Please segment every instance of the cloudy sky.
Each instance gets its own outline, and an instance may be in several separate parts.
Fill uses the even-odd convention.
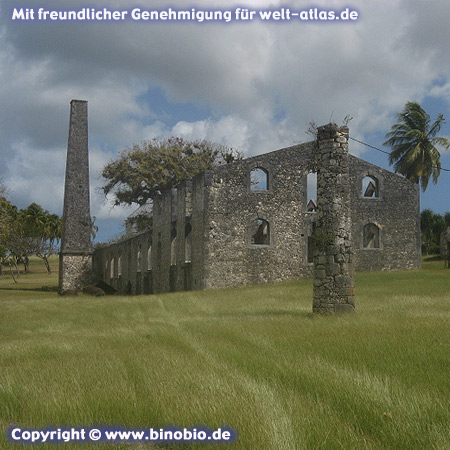
[[[99,239],[106,239],[118,233],[123,219],[133,208],[113,208],[94,188],[100,184],[99,173],[103,165],[117,156],[120,150],[146,139],[174,136],[215,141],[241,150],[248,156],[310,140],[305,131],[310,120],[320,125],[333,121],[340,124],[348,114],[354,118],[349,124],[351,136],[381,148],[384,136],[407,101],[419,101],[433,118],[441,111],[448,119],[440,134],[450,137],[450,2],[446,0],[400,0],[254,1],[174,1],[104,0],[100,1],[30,0],[26,2],[1,0],[0,8],[0,176],[9,189],[11,201],[22,208],[35,201],[50,211],[61,215],[70,99],[88,99],[91,178],[91,212],[100,227]],[[294,11],[316,7],[340,10],[346,7],[359,11],[359,20],[351,22],[254,21],[225,23],[161,23],[127,20],[120,22],[78,22],[11,20],[14,9],[77,10],[84,7],[115,10],[166,9],[170,7],[181,9],[212,9],[233,10],[238,6],[253,9],[275,9],[285,6]],[[438,185],[431,185],[421,199],[421,206],[441,213],[450,210],[450,172],[442,172]],[[387,156],[352,141],[350,152],[388,169]],[[450,151],[442,154],[442,166],[450,169]]]

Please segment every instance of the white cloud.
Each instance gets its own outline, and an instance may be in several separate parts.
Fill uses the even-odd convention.
[[[209,119],[195,122],[179,122],[171,129],[171,134],[175,136],[179,136],[194,140],[200,140],[205,139],[212,142],[215,142],[235,148],[242,149],[247,147],[248,131],[248,126],[238,117],[226,116],[217,121]]]
[[[4,181],[14,199],[14,202],[23,208],[34,202],[40,204],[46,209],[61,214],[62,210],[63,193],[62,189],[55,189],[55,186],[59,188],[64,181],[65,157],[58,149],[44,150],[37,150],[31,147],[25,142],[13,144],[12,149],[13,155],[7,166],[7,172]]]
[[[5,0],[2,4],[0,23],[0,133],[2,139],[0,176],[4,176],[17,202],[36,201],[52,211],[61,211],[64,160],[67,142],[69,103],[72,98],[88,99],[92,175],[121,149],[145,139],[178,135],[188,138],[216,141],[242,150],[251,155],[311,139],[303,132],[311,120],[319,124],[332,120],[340,123],[347,114],[355,117],[350,124],[352,135],[359,138],[389,129],[394,113],[400,110],[408,99],[420,100],[429,95],[450,101],[448,45],[450,29],[447,25],[450,9],[448,0],[425,2],[421,0],[370,0],[353,3],[360,13],[360,20],[351,24],[276,23],[216,24],[211,25],[134,23],[112,24],[12,23],[7,12],[17,6],[16,2]],[[207,117],[193,119],[189,116],[170,124],[165,111],[152,101],[147,89],[157,86],[173,104],[189,101],[210,111]],[[98,218],[122,217],[125,213],[108,209],[94,191],[92,204]],[[148,1],[105,1],[102,5],[124,9],[141,5],[149,10]],[[277,1],[246,0],[245,5],[256,8],[274,8],[285,3]],[[196,6],[232,8],[243,2],[197,1]],[[57,9],[81,6],[73,1],[47,1],[45,6]],[[311,2],[328,8],[348,6],[342,0]],[[169,7],[167,0],[153,1],[151,8]],[[305,7],[305,2],[291,1],[290,8]],[[193,6],[188,1],[176,3],[178,8]],[[59,185],[58,194],[49,196]]]
[[[429,93],[430,96],[438,98],[445,98],[450,104],[450,82],[440,85],[436,85],[432,87]]]

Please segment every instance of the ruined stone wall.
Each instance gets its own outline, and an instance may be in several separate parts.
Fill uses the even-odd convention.
[[[135,235],[131,238],[116,242],[106,247],[98,249],[94,252],[94,274],[97,280],[102,280],[120,293],[133,294],[149,294],[153,293],[152,275],[148,258],[148,250],[151,244],[152,234],[151,230]]]
[[[155,247],[154,252],[153,265],[154,285],[154,293],[162,292],[166,292],[170,291],[171,242],[171,236],[173,217],[172,210],[172,206],[175,206],[175,199],[172,190],[168,190],[159,197],[155,199],[153,213],[153,242]]]
[[[191,239],[190,288],[195,289],[205,289],[205,243],[207,234],[205,216],[205,207],[206,201],[205,184],[206,174],[202,173],[192,180],[191,191],[190,197],[188,197],[190,217],[190,223],[192,228],[191,235]]]
[[[307,174],[316,170],[314,143],[306,143],[257,156],[229,165],[216,167],[180,184],[176,190],[164,192],[155,202],[151,230],[96,251],[94,266],[99,277],[110,283],[121,292],[140,293],[156,293],[177,290],[213,288],[268,282],[311,276],[313,267],[311,249],[311,236],[318,213],[307,211]],[[373,270],[406,269],[420,266],[419,198],[417,186],[405,179],[355,157],[349,156],[349,175],[354,265],[356,270]],[[258,219],[268,223],[268,242],[252,243],[252,227]],[[119,253],[122,253],[122,275],[115,280],[108,279],[106,265],[113,257],[116,265]],[[267,172],[267,186],[263,189],[255,189],[249,176],[256,167]],[[363,181],[369,175],[377,182],[378,196],[363,197]],[[364,246],[364,227],[370,223],[378,228],[378,242],[370,241],[368,246]],[[190,224],[190,258],[186,258],[186,225]],[[137,253],[140,245],[142,264],[141,273],[137,272]],[[147,251],[151,244],[151,270],[147,266]],[[366,241],[375,228],[366,226]],[[173,230],[176,230],[176,242],[172,246]],[[308,248],[311,258],[308,262]]]
[[[317,218],[317,213],[307,212],[306,181],[308,173],[316,171],[316,163],[312,142],[247,159],[229,166],[215,168],[210,174],[206,188],[205,287],[210,288],[251,284],[310,276],[312,272],[312,261],[308,261],[308,247],[312,245],[310,238]],[[351,235],[353,251],[353,264],[356,271],[419,268],[420,264],[419,192],[415,184],[398,175],[389,172],[353,156],[349,156],[348,163],[350,194]],[[266,245],[252,245],[249,230],[252,221],[259,218],[267,220],[270,228],[270,243]],[[250,173],[256,166],[268,171],[268,190],[251,190],[250,185]],[[378,245],[363,243],[364,227],[372,223],[379,228]],[[363,183],[368,174],[378,183],[376,196],[364,198]]]
[[[413,183],[401,176],[387,171],[350,155],[351,202],[352,218],[352,230],[355,266],[357,270],[365,271],[370,270],[389,270],[419,268],[421,256],[419,199],[419,189],[417,184]],[[373,223],[378,229],[378,241],[368,246],[364,239],[364,228]],[[363,180],[370,178],[375,181],[377,195],[370,197],[364,196]]]
[[[204,222],[204,173],[192,180],[187,180],[174,189],[165,192],[154,201],[153,217],[149,219],[149,230],[131,236],[127,235],[121,240],[105,247],[96,249],[94,256],[94,270],[97,280],[102,280],[120,293],[131,294],[146,294],[203,288]]]
[[[230,165],[216,168],[210,172],[210,180],[207,186],[207,201],[206,214],[207,234],[205,244],[205,288],[242,285],[296,278],[310,274],[312,265],[306,261],[307,240],[314,214],[306,212],[306,175],[314,169],[312,153],[312,144],[309,143],[250,158]],[[253,225],[258,219],[267,221],[269,238],[267,243],[252,243]],[[257,168],[267,171],[267,189],[256,189],[251,184],[251,172]]]

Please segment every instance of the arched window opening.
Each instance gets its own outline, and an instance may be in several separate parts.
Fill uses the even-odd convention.
[[[139,245],[137,255],[137,272],[141,272],[142,262],[141,245]]]
[[[317,172],[310,172],[307,176],[307,199],[306,197],[307,211],[310,212],[317,212]]]
[[[372,223],[369,223],[364,226],[363,231],[363,248],[380,248],[380,230],[378,226]]]
[[[362,183],[362,196],[365,198],[375,198],[379,197],[379,190],[378,181],[375,177],[367,176],[363,178]]]
[[[115,259],[113,258],[111,258],[110,265],[110,277],[112,280],[115,276]]]
[[[251,245],[270,245],[270,231],[269,224],[266,220],[262,219],[257,219],[252,222],[250,233],[251,233]]]
[[[253,169],[250,173],[250,189],[256,191],[267,190],[269,189],[268,176],[268,172],[264,169],[258,167]]]
[[[185,227],[185,263],[190,263],[191,261],[192,237],[191,239],[192,233],[192,227],[190,223],[187,223]]]
[[[122,257],[120,256],[118,257],[117,266],[117,275],[119,278],[122,274]]]
[[[171,234],[171,265],[176,265],[176,239],[177,235],[176,222],[174,222],[172,223]]]

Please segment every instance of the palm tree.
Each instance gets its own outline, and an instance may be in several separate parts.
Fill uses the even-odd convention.
[[[55,214],[51,214],[39,205],[33,203],[25,209],[21,211],[21,223],[25,246],[22,252],[33,253],[42,259],[49,275],[52,271],[49,263],[49,256],[55,253],[55,242],[59,241],[61,237],[61,219]]]
[[[53,247],[56,242],[60,241],[62,232],[62,220],[55,214],[47,214],[44,227],[44,234],[45,238],[49,241],[50,246]]]
[[[421,183],[422,191],[426,190],[431,175],[434,182],[436,184],[441,170],[440,153],[436,147],[436,145],[440,146],[447,150],[450,146],[450,141],[446,138],[436,136],[445,120],[443,115],[439,114],[433,124],[430,124],[430,117],[417,102],[407,102],[403,111],[397,115],[398,122],[391,127],[391,131],[386,134],[387,141],[383,144],[392,148],[389,158],[390,165],[394,165],[394,170],[414,182]]]

